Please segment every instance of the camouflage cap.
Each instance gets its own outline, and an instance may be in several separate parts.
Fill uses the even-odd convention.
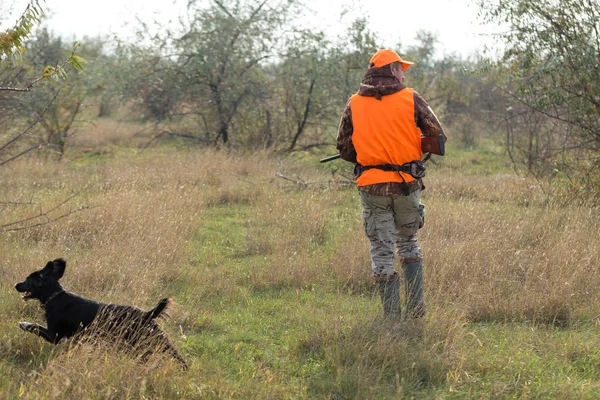
[[[369,64],[369,68],[380,68],[391,63],[396,62],[400,62],[402,65],[402,69],[405,70],[415,63],[403,60],[394,50],[388,49],[380,49],[374,54],[370,60]]]

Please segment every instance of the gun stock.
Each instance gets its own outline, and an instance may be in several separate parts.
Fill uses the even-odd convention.
[[[442,156],[445,154],[445,138],[441,135],[436,136],[428,137],[421,137],[421,148],[424,153],[430,153]]]

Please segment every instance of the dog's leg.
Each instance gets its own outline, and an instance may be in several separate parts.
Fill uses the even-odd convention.
[[[190,368],[185,360],[173,346],[169,343],[163,343],[160,347],[160,351],[172,357],[181,364],[182,369],[187,371]],[[140,363],[144,364],[148,362],[150,358],[154,353],[154,350],[146,350],[140,355],[138,359],[139,359]]]
[[[47,329],[39,325],[26,322],[20,322],[19,327],[23,330],[35,334],[40,337],[51,343],[56,344],[58,341],[56,336],[52,337]]]
[[[184,370],[188,370],[190,368],[185,360],[179,353],[170,343],[166,343],[166,344],[163,348],[164,352],[170,355],[181,364]]]

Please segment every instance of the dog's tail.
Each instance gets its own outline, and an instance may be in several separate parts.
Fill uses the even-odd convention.
[[[153,309],[147,312],[147,320],[157,319],[155,318],[161,317],[163,318],[168,317],[168,311],[169,309],[172,305],[172,300],[169,298],[165,298],[161,300],[160,300],[157,306]]]

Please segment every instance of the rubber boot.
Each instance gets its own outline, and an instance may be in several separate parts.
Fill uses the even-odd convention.
[[[385,318],[391,318],[400,317],[401,313],[400,300],[400,284],[399,275],[395,274],[388,280],[378,282],[379,286],[379,291],[382,303]]]
[[[425,314],[425,305],[423,293],[423,272],[422,261],[405,264],[404,267],[405,291],[406,297],[406,314],[408,318],[422,318]]]

